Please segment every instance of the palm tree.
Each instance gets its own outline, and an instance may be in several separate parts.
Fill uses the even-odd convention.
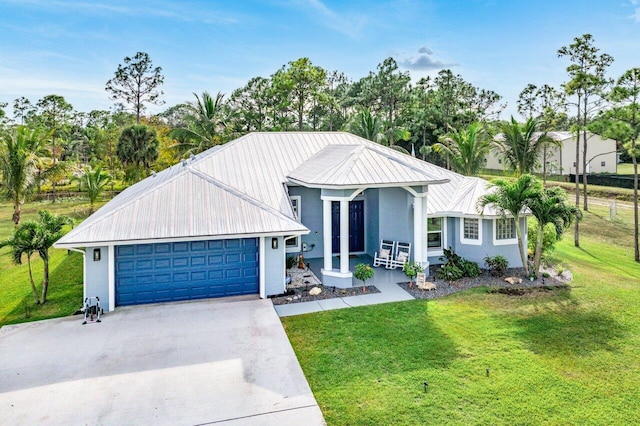
[[[49,279],[49,250],[57,240],[64,235],[63,228],[67,225],[73,225],[72,219],[67,216],[61,215],[56,215],[42,209],[39,213],[39,219],[36,223],[36,246],[39,257],[43,260],[44,266],[44,274],[43,278],[41,304],[45,304],[48,289]]]
[[[451,167],[457,172],[470,176],[476,176],[484,164],[486,156],[493,145],[491,141],[485,137],[484,128],[481,123],[473,122],[467,126],[467,128],[459,131],[452,128],[450,132],[444,135],[439,138],[440,142],[433,145],[433,150],[438,153],[452,160]]]
[[[517,176],[534,172],[535,167],[539,165],[541,153],[546,146],[559,144],[548,136],[543,132],[538,132],[539,123],[538,119],[530,118],[523,124],[518,123],[512,115],[511,120],[508,122],[499,123],[498,127],[501,133],[496,136],[496,141],[495,145],[499,153],[503,158],[507,166],[513,170]]]
[[[356,113],[347,126],[348,131],[365,139],[378,143],[383,143],[386,139],[384,124],[376,115],[372,114],[371,110],[365,108],[357,113]]]
[[[25,255],[27,260],[31,289],[36,304],[40,303],[32,272],[31,257],[35,251],[37,251],[37,237],[36,233],[37,225],[34,221],[28,221],[15,229],[12,237],[0,243],[0,248],[7,246],[11,247],[12,261],[16,264],[22,264],[22,260]]]
[[[543,188],[538,195],[529,199],[527,206],[537,221],[538,225],[534,258],[534,269],[533,273],[537,275],[540,267],[543,241],[544,229],[547,224],[554,224],[556,231],[556,240],[560,240],[565,229],[570,226],[574,218],[581,219],[582,215],[578,207],[568,204],[568,198],[565,190],[559,187],[553,187],[551,188]]]
[[[77,179],[84,188],[89,199],[90,203],[90,214],[94,213],[94,206],[97,199],[105,189],[111,182],[111,178],[109,174],[103,170],[101,166],[93,169],[89,166],[84,169],[84,173]]]
[[[24,126],[20,126],[5,134],[0,145],[0,171],[2,175],[1,188],[7,197],[12,201],[14,210],[12,219],[15,226],[20,223],[21,213],[21,208],[28,193],[32,190],[36,180],[39,160],[45,149],[45,134],[28,128]]]
[[[174,147],[183,155],[197,154],[224,142],[222,135],[226,125],[223,114],[224,100],[224,93],[218,92],[214,98],[206,91],[200,96],[194,92],[197,101],[186,105],[189,112],[185,118],[187,126],[174,129],[170,134],[179,141]]]
[[[159,143],[155,131],[144,125],[134,125],[124,129],[119,138],[116,153],[121,162],[125,165],[129,167],[129,180],[136,181],[140,176],[141,169],[148,170],[153,162],[158,158],[158,154]]]
[[[508,181],[500,179],[495,180],[491,187],[495,190],[482,196],[478,201],[478,210],[483,211],[484,207],[490,204],[505,218],[509,215],[514,218],[517,237],[520,255],[525,274],[529,277],[529,271],[526,252],[519,220],[523,217],[523,212],[528,205],[529,201],[539,196],[541,189],[540,183],[531,175],[526,174],[513,181]]]

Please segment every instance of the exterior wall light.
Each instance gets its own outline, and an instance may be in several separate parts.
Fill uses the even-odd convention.
[[[274,238],[276,237],[272,238],[271,245],[272,249],[277,249],[278,247],[278,238]]]
[[[93,250],[93,260],[96,261],[100,261],[101,259],[101,249],[97,248]]]

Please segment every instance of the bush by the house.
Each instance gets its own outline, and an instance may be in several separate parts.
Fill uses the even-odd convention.
[[[292,256],[288,256],[286,259],[286,267],[287,269],[291,269],[296,263],[296,259]]]
[[[504,275],[509,266],[508,260],[503,256],[497,255],[495,256],[488,256],[484,258],[486,268],[490,273],[493,276],[499,277]]]
[[[546,255],[552,252],[555,248],[555,244],[557,240],[557,236],[555,226],[549,222],[544,228],[542,247],[542,256]],[[534,219],[528,222],[527,230],[528,232],[528,251],[531,256],[535,253],[536,241],[537,240],[538,224]]]
[[[441,279],[452,281],[465,277],[473,278],[478,276],[480,273],[480,268],[476,263],[463,258],[454,252],[454,250],[450,248],[451,249],[444,249],[444,256],[440,259],[446,261],[437,272],[436,276]]]

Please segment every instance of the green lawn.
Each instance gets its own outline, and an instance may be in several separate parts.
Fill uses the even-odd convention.
[[[640,414],[640,266],[632,260],[631,214],[625,210],[614,222],[608,221],[608,208],[594,206],[582,224],[582,248],[574,248],[571,231],[555,252],[555,258],[572,271],[575,277],[570,290],[541,293],[518,297],[487,293],[486,289],[476,289],[435,301],[414,301],[325,312],[282,319],[284,325],[313,391],[329,425],[377,424],[639,424]]]
[[[23,265],[16,265],[11,262],[10,248],[6,247],[0,250],[0,326],[9,324],[68,315],[80,308],[82,303],[82,275],[83,267],[81,254],[74,252],[68,254],[66,250],[51,249],[50,280],[47,303],[43,305],[36,305],[30,289],[26,259]],[[54,203],[46,202],[26,203],[23,209],[22,220],[35,219],[39,210],[46,209],[58,214],[68,214],[78,223],[88,214],[88,203],[83,200],[68,200]],[[0,206],[0,239],[4,240],[12,234],[14,228],[11,220],[13,208],[9,203],[3,202]],[[33,261],[34,278],[39,291],[41,290],[42,274],[42,261],[34,254]]]
[[[633,164],[631,163],[621,163],[617,165],[617,173],[620,174],[627,174],[632,175],[633,173]]]

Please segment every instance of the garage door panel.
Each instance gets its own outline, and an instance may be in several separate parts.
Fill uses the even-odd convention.
[[[126,305],[195,299],[257,293],[259,289],[258,256],[258,239],[217,240],[190,242],[148,244],[116,247],[116,305]]]

